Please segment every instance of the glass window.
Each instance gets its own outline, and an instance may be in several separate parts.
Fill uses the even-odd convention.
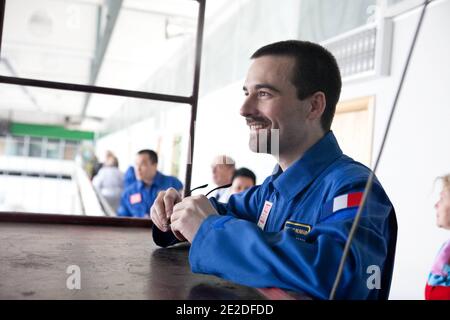
[[[42,138],[30,138],[29,147],[29,156],[32,157],[42,157],[43,155],[42,148],[43,150],[43,143]]]
[[[23,137],[16,137],[8,136],[6,142],[6,155],[15,156],[24,156],[26,151],[25,148],[25,138]]]
[[[390,6],[397,5],[399,3],[403,2],[403,3],[407,2],[411,2],[411,0],[385,0],[387,1],[387,5]]]
[[[0,71],[2,75],[118,88],[190,96],[192,92],[194,65],[195,38],[198,10],[198,1],[186,0],[79,1],[71,0],[6,0],[1,56],[2,60]],[[184,68],[172,68],[171,63],[166,63],[169,59],[183,64]]]
[[[0,156],[4,155],[6,151],[6,137],[4,137],[0,136]]]
[[[423,5],[425,1],[423,0],[383,0],[386,1],[386,8],[387,6],[385,13],[386,16],[395,16],[412,9],[419,6]]]
[[[64,144],[63,159],[66,160],[74,160],[76,155],[78,151],[78,142],[74,141],[68,141],[66,140]]]
[[[318,42],[326,40],[345,32],[365,24],[372,19],[377,0],[349,0],[345,1],[339,0],[301,0],[299,20],[299,29],[300,39],[308,40]]]
[[[71,128],[75,125],[86,129],[97,128],[96,140],[63,140],[46,137],[9,137],[8,149],[10,155],[28,155],[21,162],[11,158],[6,159],[11,170],[18,172],[32,171],[36,175],[23,177],[10,176],[8,182],[1,177],[0,184],[9,182],[12,187],[6,191],[6,198],[10,199],[9,208],[15,208],[20,205],[20,211],[79,215],[87,213],[94,215],[105,215],[92,184],[92,174],[99,162],[103,162],[106,151],[112,151],[118,159],[119,171],[123,173],[134,164],[136,152],[142,149],[154,149],[159,155],[158,170],[162,173],[175,176],[184,183],[188,153],[190,106],[185,104],[169,103],[147,100],[92,94],[91,102],[99,112],[96,118],[88,114],[82,119],[74,119],[66,124],[66,128]],[[25,88],[43,100],[56,96],[65,101],[82,102],[85,93],[39,88]],[[27,95],[17,95],[16,104],[9,105],[13,111],[21,108],[20,98],[26,101]],[[34,195],[25,204],[16,196],[26,192]],[[0,92],[7,91],[12,85],[0,84]],[[65,108],[55,108],[52,113],[59,112],[68,112]],[[49,126],[45,128],[49,134],[54,127]],[[109,109],[114,105],[113,112]],[[98,118],[101,114],[105,118]],[[29,150],[26,154],[23,150]],[[59,159],[65,161],[54,161]]]
[[[60,157],[60,141],[58,140],[52,139],[48,139],[46,143],[46,153],[46,158],[55,159],[59,159]]]

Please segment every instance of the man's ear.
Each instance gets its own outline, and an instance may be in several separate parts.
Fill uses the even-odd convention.
[[[310,99],[311,107],[310,112],[308,116],[308,119],[313,120],[317,119],[321,120],[320,119],[325,109],[326,105],[326,98],[324,93],[320,91],[318,91],[310,96],[309,101]]]

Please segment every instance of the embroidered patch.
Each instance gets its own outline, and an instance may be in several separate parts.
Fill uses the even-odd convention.
[[[286,230],[290,232],[294,235],[296,239],[304,241],[306,236],[308,235],[312,228],[311,225],[296,222],[292,221],[286,221],[284,228]]]
[[[269,216],[273,203],[272,203],[269,201],[265,201],[265,203],[262,211],[258,220],[257,226],[264,230],[265,225]]]
[[[324,207],[326,212],[334,213],[340,210],[359,206],[362,200],[363,192],[355,192],[357,193],[352,193],[346,194],[336,197],[331,201],[327,202]]]
[[[129,200],[132,205],[138,203],[140,203],[142,200],[141,194],[139,193],[135,193],[130,196]]]

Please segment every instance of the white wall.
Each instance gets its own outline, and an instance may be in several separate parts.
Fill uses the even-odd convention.
[[[390,299],[423,299],[424,286],[433,260],[440,246],[450,235],[448,231],[438,229],[435,225],[435,213],[433,205],[437,201],[439,190],[438,184],[433,188],[434,179],[438,176],[450,172],[450,94],[449,90],[450,84],[450,0],[434,1],[429,6],[404,85],[381,162],[377,174],[393,203],[396,209],[399,227],[396,261]],[[341,95],[342,99],[376,94],[374,143],[374,157],[377,156],[383,134],[406,57],[419,16],[419,10],[397,16],[394,20],[393,48],[391,76],[371,81],[346,85]]]

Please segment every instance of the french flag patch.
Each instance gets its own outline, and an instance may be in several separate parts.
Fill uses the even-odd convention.
[[[327,212],[335,213],[334,212],[344,209],[359,206],[361,202],[363,194],[363,192],[357,192],[355,193],[351,193],[342,195],[335,198],[331,201],[330,201],[324,206],[328,207],[326,209]]]

